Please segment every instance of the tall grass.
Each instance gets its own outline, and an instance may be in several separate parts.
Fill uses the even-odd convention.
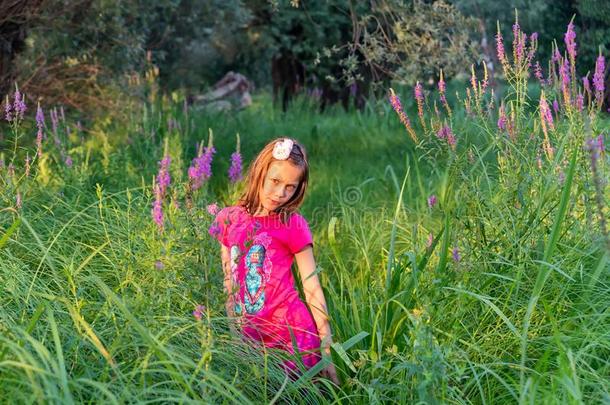
[[[548,137],[554,152],[546,155],[538,108],[539,89],[527,87],[514,66],[503,100],[516,132],[497,129],[497,110],[486,108],[492,96],[485,92],[467,108],[456,105],[435,115],[433,91],[427,92],[425,127],[412,120],[420,143],[414,144],[385,100],[370,103],[365,111],[330,110],[321,116],[307,98],[298,99],[286,114],[274,109],[267,94],[257,96],[251,109],[228,114],[185,109],[179,100],[155,99],[130,110],[125,121],[103,116],[91,123],[80,141],[66,123],[58,129],[61,144],[54,143],[49,125],[42,159],[33,160],[31,177],[23,176],[28,122],[12,129],[14,135],[4,158],[13,162],[16,175],[2,168],[0,228],[0,398],[15,402],[64,403],[87,402],[340,403],[600,403],[610,401],[609,255],[598,216],[608,214],[595,205],[595,187],[585,140],[609,128],[593,103],[582,114],[565,102]],[[329,307],[334,337],[333,356],[343,383],[338,387],[316,377],[320,365],[295,381],[286,377],[280,365],[287,353],[254,347],[231,334],[225,318],[219,250],[206,232],[212,218],[205,210],[208,203],[233,204],[241,186],[228,184],[227,174],[237,131],[241,136],[241,150],[247,163],[268,140],[287,134],[301,140],[310,154],[312,184],[302,210],[314,229],[315,254]],[[186,207],[186,171],[199,143],[208,141],[209,129],[213,130],[216,150],[212,177],[193,196],[193,207]],[[171,155],[171,188],[165,203],[166,226],[161,233],[151,218],[153,176],[164,153]],[[436,134],[446,124],[457,137],[455,150]],[[601,151],[597,164],[601,179],[608,178],[607,152]],[[206,306],[199,321],[191,314],[197,305]],[[414,118],[415,101],[408,101],[405,110]],[[61,154],[71,155],[74,166],[67,167]],[[16,194],[21,192],[22,206],[16,207]],[[427,204],[431,195],[437,196],[437,204]]]

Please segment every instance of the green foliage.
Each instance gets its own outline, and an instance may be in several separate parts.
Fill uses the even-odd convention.
[[[515,10],[518,10],[518,20],[521,27],[526,33],[539,32],[540,52],[545,55],[551,55],[551,44],[555,40],[562,46],[566,27],[573,17],[577,35],[579,62],[577,67],[580,75],[584,76],[588,71],[592,71],[600,46],[605,53],[609,48],[610,10],[607,2],[602,0],[581,0],[573,2],[561,2],[546,0],[533,1],[527,0],[515,0],[508,2],[493,2],[477,0],[451,0],[453,4],[466,15],[481,20],[485,28],[488,41],[493,48],[493,37],[496,33],[498,21],[505,38],[510,36],[515,17]]]
[[[561,188],[554,165],[580,148],[566,126],[556,132],[557,157],[537,169],[537,156],[525,137],[515,143],[495,133],[495,122],[465,117],[455,106],[453,128],[459,133],[456,153],[426,135],[424,144],[414,147],[385,101],[362,113],[331,111],[322,117],[304,98],[288,114],[278,114],[267,98],[257,98],[252,108],[233,115],[197,115],[167,101],[134,112],[128,126],[120,122],[99,125],[104,131],[129,134],[109,156],[105,175],[100,146],[92,147],[88,161],[76,155],[70,172],[53,159],[51,185],[32,186],[19,211],[1,211],[0,266],[0,392],[3,398],[85,402],[102,398],[110,402],[164,401],[267,402],[274,398],[289,402],[336,400],[353,403],[396,402],[478,402],[531,400],[561,403],[570,400],[598,402],[608,393],[605,378],[609,371],[606,303],[610,273],[599,240],[600,231],[584,200],[591,192],[586,154],[572,160],[572,187]],[[303,212],[314,228],[317,260],[332,319],[335,361],[343,378],[341,388],[313,384],[308,376],[294,383],[286,380],[280,367],[282,353],[263,354],[230,336],[226,322],[218,248],[206,232],[212,220],[204,206],[215,199],[232,204],[225,174],[238,130],[242,136],[242,149],[246,162],[276,133],[293,133],[310,151],[313,181]],[[217,151],[212,180],[194,196],[194,205],[187,211],[177,182],[179,209],[168,203],[166,229],[160,234],[150,218],[150,180],[156,172],[165,136],[176,137],[171,154],[183,156],[183,163],[171,169],[183,172],[195,152],[194,143],[207,140],[207,127],[214,127]],[[202,321],[195,321],[190,313],[198,303],[206,306]],[[430,193],[439,196],[439,204],[431,208],[425,202]],[[168,117],[176,119],[180,129],[166,127]],[[459,247],[460,261],[452,260],[452,247]],[[45,142],[45,154],[55,155],[50,142]],[[527,307],[532,308],[528,327],[524,329]]]
[[[417,80],[438,76],[438,72],[442,69],[448,77],[452,77],[456,74],[465,72],[464,67],[469,65],[475,54],[475,50],[471,35],[474,31],[474,20],[461,14],[458,9],[442,1],[437,1],[430,4],[416,0],[413,5],[397,15],[394,21],[392,32],[396,39],[391,50],[400,63],[394,75],[408,83],[413,83]]]
[[[254,24],[251,29],[259,47],[264,46],[269,58],[282,49],[292,51],[307,67],[306,71],[316,77],[318,86],[326,82],[338,90],[354,82],[378,85],[391,78],[413,81],[434,75],[442,66],[451,74],[462,70],[467,60],[472,56],[472,46],[469,34],[472,30],[472,21],[466,18],[455,8],[442,1],[435,1],[430,4],[418,1],[412,2],[384,1],[376,3],[312,0],[298,2],[298,7],[275,7],[271,4],[262,7],[259,1],[249,3],[258,24]],[[259,48],[254,48],[255,55],[259,55]]]
[[[606,55],[610,49],[610,5],[608,2],[592,0],[579,0],[577,3],[578,17],[575,24],[580,28],[581,39],[579,41],[580,44],[581,64],[578,70],[584,72],[593,71],[596,56],[601,52]]]
[[[144,73],[151,62],[158,67],[161,87],[167,89],[187,88],[194,92],[217,80],[229,69],[239,70],[263,85],[270,83],[270,65],[272,58],[282,52],[289,51],[305,64],[311,87],[329,85],[339,90],[356,81],[361,85],[378,84],[390,78],[413,80],[434,75],[442,65],[448,74],[459,71],[472,52],[469,36],[473,24],[453,7],[441,1],[431,3],[385,1],[377,3],[316,0],[298,2],[298,6],[261,1],[243,1],[165,0],[157,2],[117,0],[76,0],[68,8],[62,0],[48,0],[28,22],[27,46],[14,63],[22,81],[28,80],[28,93],[81,108],[96,103],[110,103],[113,95],[100,93],[100,85],[124,85],[127,74]]]
[[[227,1],[184,0],[142,1],[110,0],[76,0],[67,5],[61,0],[48,0],[28,22],[27,47],[15,62],[21,79],[31,81],[29,92],[38,96],[44,95],[53,100],[63,94],[63,101],[81,108],[80,102],[89,103],[100,100],[82,100],[83,93],[92,93],[101,84],[123,84],[126,74],[143,73],[148,67],[146,53],[152,51],[152,61],[160,68],[161,85],[166,88],[188,87],[197,89],[209,81],[216,80],[235,59],[235,55],[243,38],[243,27],[250,19],[250,15],[239,0]]]
[[[610,169],[606,139],[608,122],[589,98],[582,109],[561,97],[553,127],[541,127],[539,88],[527,84],[526,62],[507,64],[508,89],[503,92],[508,124],[500,128],[489,90],[475,76],[466,96],[462,89],[449,110],[436,93],[427,94],[422,106],[422,119],[411,124],[420,141],[414,144],[386,101],[369,104],[364,112],[330,109],[323,115],[303,96],[287,114],[275,110],[266,94],[257,95],[251,108],[232,114],[200,114],[184,107],[182,100],[159,97],[125,112],[129,118],[98,117],[85,139],[68,135],[69,124],[61,120],[57,133],[48,131],[41,161],[33,161],[31,176],[25,176],[24,157],[29,121],[11,126],[14,142],[3,157],[15,165],[0,171],[0,348],[0,396],[14,402],[133,402],[436,403],[599,403],[608,399],[610,270],[607,231],[600,220],[609,216],[605,188]],[[323,363],[292,382],[280,368],[287,355],[277,350],[262,351],[231,335],[226,318],[218,246],[206,232],[212,220],[205,207],[212,201],[233,205],[236,187],[227,187],[226,174],[238,131],[245,162],[250,162],[263,145],[280,134],[291,134],[308,148],[312,184],[302,210],[314,230],[316,260],[329,307],[334,338],[333,358],[343,381],[339,387],[313,379]],[[209,128],[214,129],[216,153],[212,178],[194,193],[190,207],[184,202],[185,170],[197,143],[206,142]],[[152,181],[165,150],[165,139],[172,140],[167,150],[173,158],[171,191],[164,204],[166,224],[162,232],[151,220]],[[456,141],[437,135],[444,126],[451,129]],[[558,82],[544,87],[545,94],[559,94]],[[205,305],[198,320],[191,314],[196,305]],[[65,166],[64,153],[73,155],[73,167]],[[407,104],[405,114],[414,118],[416,111]],[[564,89],[571,98],[581,86]],[[22,192],[22,207],[16,205],[17,192]],[[45,177],[38,164],[47,161]]]

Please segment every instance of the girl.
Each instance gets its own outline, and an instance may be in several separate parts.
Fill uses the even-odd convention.
[[[309,369],[320,360],[319,348],[329,354],[332,340],[324,295],[315,271],[312,236],[307,221],[295,211],[301,205],[308,185],[309,169],[305,149],[297,142],[288,138],[279,138],[267,144],[258,155],[248,171],[246,189],[236,205],[221,210],[210,228],[210,233],[221,242],[221,255],[225,279],[224,284],[228,297],[226,304],[227,315],[236,318],[245,336],[259,341],[267,347],[280,348],[292,353],[297,349],[305,366]],[[295,258],[303,282],[306,304],[300,300],[291,270]],[[327,377],[338,384],[335,368],[331,363],[324,371]],[[293,371],[296,367],[291,361],[285,365]]]

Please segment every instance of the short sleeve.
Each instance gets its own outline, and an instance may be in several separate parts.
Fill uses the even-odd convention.
[[[313,243],[312,235],[308,223],[300,214],[294,213],[290,219],[289,225],[288,246],[292,254],[295,254],[299,252],[306,246]]]
[[[209,228],[209,234],[215,238],[221,243],[225,246],[229,247],[228,234],[228,227],[229,223],[228,212],[229,207],[226,207],[219,211],[214,220]]]

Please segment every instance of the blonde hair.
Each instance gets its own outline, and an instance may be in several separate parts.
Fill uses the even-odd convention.
[[[249,214],[254,215],[261,205],[259,198],[259,192],[262,187],[270,165],[274,161],[279,161],[273,157],[273,150],[276,143],[284,140],[287,138],[277,138],[266,145],[259,153],[249,168],[246,181],[246,188],[239,200],[238,204],[246,209]],[[307,189],[309,174],[309,167],[305,148],[298,141],[293,140],[293,146],[290,152],[289,157],[285,159],[301,169],[301,177],[298,185],[291,199],[274,211],[280,215],[281,221],[285,223],[291,214],[297,211],[303,201],[305,193]]]

